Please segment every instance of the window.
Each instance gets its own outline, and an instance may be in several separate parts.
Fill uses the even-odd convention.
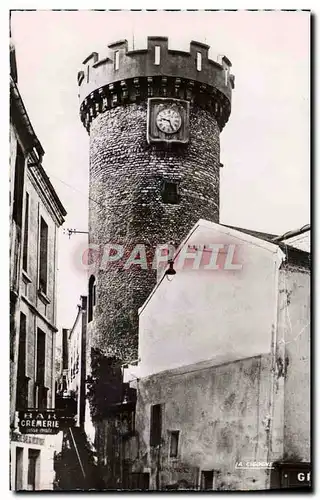
[[[38,328],[37,333],[37,361],[36,372],[37,380],[36,380],[39,385],[44,386],[45,378],[45,345],[46,341],[45,334],[42,330]]]
[[[20,228],[22,224],[22,214],[23,198],[24,182],[25,160],[22,150],[19,144],[17,144],[17,153],[15,165],[14,185],[13,204],[13,219]]]
[[[16,454],[15,475],[15,490],[18,491],[23,489],[23,448],[21,447],[16,447]]]
[[[27,272],[28,268],[28,232],[29,212],[29,195],[30,194],[26,193],[25,208],[24,230],[23,253],[23,270]]]
[[[197,71],[201,71],[202,67],[202,54],[199,52],[197,52],[197,57],[196,61]]]
[[[19,336],[18,359],[18,366],[17,387],[16,406],[18,410],[26,408],[28,405],[28,380],[30,380],[26,378],[26,317],[24,313],[20,313],[20,325]]]
[[[209,470],[211,471],[202,471],[201,474],[201,489],[204,490],[212,490],[213,488],[213,470]]]
[[[156,446],[160,445],[161,441],[162,421],[162,408],[161,404],[151,405],[150,433],[150,446]]]
[[[160,46],[155,46],[155,59],[154,64],[156,65],[160,65]]]
[[[32,491],[36,490],[37,471],[38,467],[40,452],[39,450],[32,449],[28,449],[28,490],[32,490]]]
[[[169,204],[178,204],[180,200],[180,198],[178,190],[178,183],[174,182],[163,181],[161,189],[162,202]]]
[[[88,322],[91,322],[93,318],[93,309],[96,304],[96,291],[95,278],[92,274],[89,279],[88,302]]]
[[[69,351],[68,338],[69,330],[65,328],[63,328],[62,331],[62,369],[64,370],[68,369],[68,359]]]
[[[22,313],[20,313],[20,329],[19,340],[18,361],[18,375],[22,375],[25,376],[26,364],[26,315]]]
[[[179,431],[171,431],[170,434],[170,457],[177,457],[178,455],[179,434]]]
[[[41,216],[40,227],[40,257],[39,280],[39,287],[41,291],[45,294],[47,293],[47,271],[48,249],[48,227],[46,223]]]
[[[119,51],[115,51],[114,58],[114,69],[117,70],[119,69]]]
[[[140,490],[144,491],[149,489],[149,484],[150,480],[149,473],[131,473],[131,482],[130,489],[133,490]]]
[[[45,355],[46,335],[42,330],[38,328],[37,333],[37,352],[36,375],[36,403],[37,407],[43,409],[47,408],[47,396],[48,390],[45,386]]]

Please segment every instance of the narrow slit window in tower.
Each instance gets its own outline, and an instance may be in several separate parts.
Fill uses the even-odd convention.
[[[154,64],[156,65],[160,65],[160,46],[155,46],[155,59]]]
[[[197,52],[197,58],[196,62],[197,66],[197,71],[201,71],[202,69],[202,54],[199,52]]]
[[[88,301],[88,322],[91,322],[93,318],[93,313],[94,307],[96,304],[96,292],[95,277],[92,275],[89,280]]]

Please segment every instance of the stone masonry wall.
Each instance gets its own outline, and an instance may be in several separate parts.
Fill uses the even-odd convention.
[[[147,102],[114,108],[98,115],[91,124],[90,137],[90,194],[89,236],[90,244],[102,246],[109,243],[125,245],[125,259],[138,243],[148,246],[148,270],[134,265],[127,270],[120,266],[110,264],[107,269],[99,269],[98,264],[94,271],[97,287],[97,300],[92,327],[92,347],[100,348],[106,355],[115,355],[124,360],[137,360],[138,334],[138,309],[146,299],[155,284],[156,271],[150,269],[155,245],[175,241],[178,245],[200,218],[219,222],[219,170],[220,158],[219,129],[215,118],[207,111],[191,104],[190,109],[190,143],[184,147],[175,145],[171,147],[148,145],[146,138],[147,116]],[[165,204],[161,197],[161,184],[163,180],[179,182],[180,204]]]
[[[213,490],[259,490],[268,489],[269,473],[267,468],[254,469],[236,468],[237,461],[245,467],[246,462],[268,462],[269,422],[269,406],[272,360],[271,354],[265,354],[215,366],[202,367],[200,363],[155,374],[140,380],[139,385],[136,414],[136,431],[139,437],[139,448],[138,459],[133,457],[133,472],[142,472],[146,468],[150,470],[150,490],[157,490],[156,477],[158,472],[160,479],[160,489],[186,479],[191,489],[198,489],[200,476],[195,480],[193,471],[214,471]],[[156,404],[162,404],[161,444],[159,448],[150,445],[150,407]],[[170,431],[179,431],[179,443],[176,457],[170,457]]]

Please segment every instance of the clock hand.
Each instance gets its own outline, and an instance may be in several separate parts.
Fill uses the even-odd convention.
[[[166,119],[167,123],[168,121],[172,129],[174,129],[174,126],[172,124],[171,118],[164,118],[165,121]]]
[[[162,121],[164,120],[168,122],[169,122],[170,125],[173,130],[172,124],[170,119],[166,118],[165,119],[163,116]]]

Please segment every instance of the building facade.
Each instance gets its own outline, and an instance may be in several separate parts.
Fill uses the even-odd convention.
[[[86,396],[85,392],[86,366],[86,341],[87,319],[87,296],[81,296],[75,320],[71,329],[62,328],[62,351],[61,370],[57,377],[57,396],[60,400],[61,406],[63,406],[63,399],[71,402],[72,408],[70,408],[75,415],[75,422],[76,426],[83,427],[85,418],[85,406]]]
[[[42,166],[43,149],[33,129],[18,90],[14,48],[11,47],[10,105],[10,367],[11,473],[11,487],[15,490],[51,489],[53,478],[53,449],[50,436],[33,436],[20,434],[17,419],[17,411],[33,408],[44,409],[55,407],[55,368],[56,303],[57,299],[56,287],[57,231],[63,223],[66,212]]]

